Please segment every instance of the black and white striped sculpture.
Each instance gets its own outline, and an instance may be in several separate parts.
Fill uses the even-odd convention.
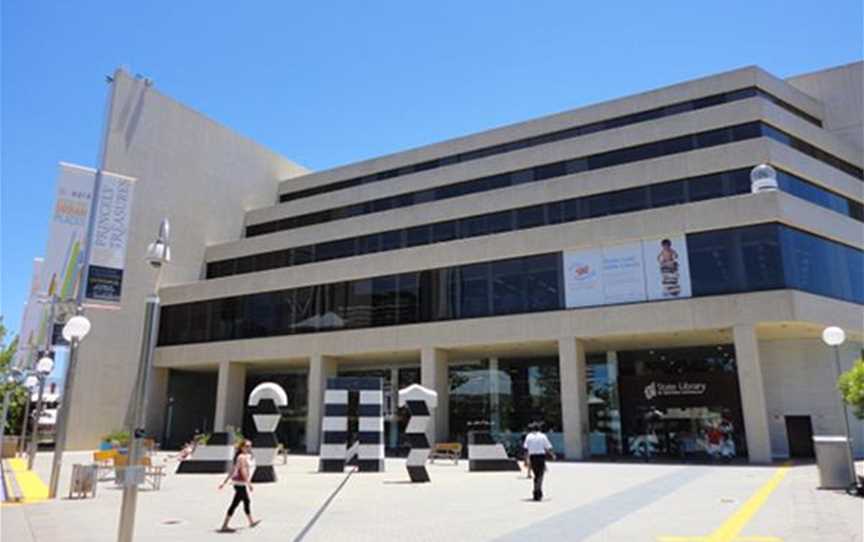
[[[287,394],[278,384],[271,382],[264,382],[255,387],[249,396],[248,406],[254,408],[252,416],[257,433],[253,440],[253,452],[256,462],[256,468],[253,473],[252,482],[258,483],[265,482],[276,482],[276,475],[273,465],[278,444],[275,432],[281,418],[279,407],[287,407]]]
[[[410,448],[409,454],[405,465],[412,482],[430,482],[426,465],[430,450],[430,444],[426,434],[426,430],[430,420],[431,409],[437,407],[437,392],[416,384],[413,384],[399,391],[399,407],[406,406],[409,412],[410,416],[405,432]]]
[[[202,474],[225,473],[230,472],[233,466],[234,446],[234,434],[227,432],[215,432],[209,438],[206,445],[197,445],[189,458],[180,462],[177,469],[176,474]]]
[[[324,401],[324,415],[322,419],[322,442],[320,446],[319,465],[319,472],[342,472],[345,466],[349,433],[349,393],[358,393],[359,397],[357,413],[358,422],[356,435],[358,444],[357,464],[359,472],[383,472],[384,466],[383,379],[375,377],[332,377],[327,379]]]
[[[503,445],[495,441],[491,431],[484,429],[468,431],[468,449],[469,471],[520,471],[517,460],[509,458]]]

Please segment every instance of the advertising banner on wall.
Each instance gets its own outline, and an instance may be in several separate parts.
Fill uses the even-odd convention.
[[[113,304],[120,302],[132,202],[134,179],[102,171],[101,175],[93,225],[92,241],[86,277],[85,299],[92,302]]]
[[[649,300],[691,297],[691,287],[685,236],[673,236],[605,247],[563,252],[563,267],[565,275],[565,301],[568,308],[637,302]]]

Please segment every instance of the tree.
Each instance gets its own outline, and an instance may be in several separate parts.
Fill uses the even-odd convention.
[[[5,395],[6,391],[10,391],[10,402],[6,420],[5,435],[12,435],[20,433],[26,396],[26,391],[24,387],[21,383],[8,384],[4,378],[0,385],[0,402]],[[3,322],[2,316],[0,316],[0,374],[5,375],[11,366],[16,354],[18,343],[18,336],[14,337],[8,346],[5,345],[5,339],[7,332]]]
[[[837,386],[845,402],[852,407],[854,415],[860,419],[864,419],[864,359],[859,359],[850,370],[842,374],[838,380]]]

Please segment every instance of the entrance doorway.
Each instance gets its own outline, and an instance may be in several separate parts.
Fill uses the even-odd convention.
[[[811,416],[785,416],[785,420],[789,452],[790,458],[812,458],[815,456],[813,443],[813,433]]]

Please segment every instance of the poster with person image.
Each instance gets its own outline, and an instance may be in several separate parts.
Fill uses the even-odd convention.
[[[647,240],[642,241],[642,245],[646,284],[647,296],[649,300],[684,298],[691,297],[692,293],[687,247],[685,237],[679,235]]]

